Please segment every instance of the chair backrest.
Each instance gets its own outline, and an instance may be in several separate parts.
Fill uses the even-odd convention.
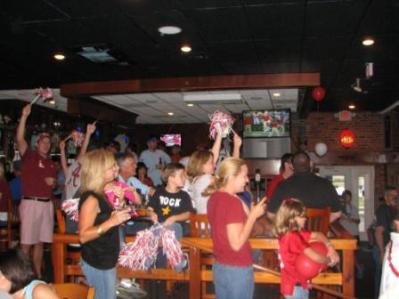
[[[0,228],[0,243],[4,243],[6,246],[6,248],[10,248],[12,246],[12,242],[14,239],[14,233],[16,233],[19,229],[19,222],[18,209],[14,202],[13,202],[12,198],[8,198],[7,205],[7,221],[6,225]]]
[[[64,233],[66,232],[66,228],[65,219],[63,212],[60,208],[57,208],[56,211],[56,217],[58,229],[59,234],[60,233]]]
[[[197,214],[191,213],[190,216],[190,236],[193,237],[210,237],[211,233],[211,230],[207,214]]]
[[[323,232],[326,236],[329,230],[330,214],[330,208],[322,209],[307,208],[306,211],[307,220],[306,227],[308,230],[312,231]]]
[[[54,288],[58,296],[62,299],[94,299],[95,291],[96,290],[92,287],[87,286],[82,284],[72,283],[63,283],[61,284],[54,284],[52,285]]]

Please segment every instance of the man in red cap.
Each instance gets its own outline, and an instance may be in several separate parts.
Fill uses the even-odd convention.
[[[56,169],[54,164],[48,156],[51,145],[50,137],[48,133],[42,133],[38,135],[36,146],[35,150],[30,149],[25,139],[25,134],[26,122],[31,112],[31,105],[29,104],[23,108],[21,118],[18,125],[16,138],[18,149],[22,158],[21,180],[22,190],[22,200],[19,208],[21,224],[21,245],[22,251],[29,256],[33,247],[32,257],[35,271],[38,277],[41,278],[41,267],[43,256],[43,242],[51,243],[53,238],[54,216],[54,208],[51,199],[52,190],[54,186],[56,175]]]

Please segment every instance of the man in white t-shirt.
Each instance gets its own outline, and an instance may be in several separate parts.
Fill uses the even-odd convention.
[[[64,140],[60,142],[61,163],[62,167],[65,177],[65,189],[62,198],[64,200],[75,198],[79,198],[80,178],[80,170],[81,166],[80,162],[87,150],[91,135],[95,132],[96,128],[95,122],[87,125],[86,134],[80,150],[79,154],[75,160],[71,165],[67,166],[67,159],[65,149],[66,144]],[[76,233],[78,226],[77,222],[73,221],[68,217],[66,217],[66,231],[69,233]]]
[[[156,186],[162,185],[161,174],[161,169],[167,164],[171,162],[170,156],[162,150],[157,149],[158,141],[156,137],[152,136],[147,141],[147,145],[148,149],[143,151],[140,155],[139,162],[143,162],[146,166],[148,170],[148,175]]]

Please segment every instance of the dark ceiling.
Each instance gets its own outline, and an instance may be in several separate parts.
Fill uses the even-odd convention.
[[[322,85],[327,89],[327,97],[320,105],[320,110],[333,111],[346,108],[351,101],[360,109],[378,111],[399,99],[399,88],[397,84],[399,64],[399,0],[230,0],[157,0],[33,0],[0,1],[0,65],[2,76],[0,89],[31,88],[42,86],[58,87],[61,83],[138,78],[171,77],[205,75],[308,72],[321,72]],[[75,54],[81,46],[108,46],[123,64],[95,64]],[[374,62],[374,78],[365,84],[368,94],[361,94],[353,91],[351,85],[357,77],[364,77],[364,62]],[[161,36],[156,29],[163,25],[177,25],[184,31],[174,36]],[[58,50],[63,50],[68,58],[62,62],[53,61],[52,54]],[[372,36],[375,40],[375,46],[366,48],[360,43],[365,36]],[[185,55],[180,53],[179,48],[185,42],[191,44],[193,52]],[[310,93],[306,96],[310,102]]]

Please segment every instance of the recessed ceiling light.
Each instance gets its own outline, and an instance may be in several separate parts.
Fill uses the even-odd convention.
[[[280,97],[281,95],[281,93],[276,92],[272,94],[274,95],[272,96],[276,97]]]
[[[188,103],[187,106],[189,107],[193,107],[195,105],[192,103]]]
[[[184,45],[180,48],[183,53],[188,53],[192,51],[192,48],[188,45]]]
[[[48,101],[49,104],[54,105],[56,104],[54,103],[56,103],[54,99],[52,99]]]
[[[175,114],[173,112],[169,112],[167,113],[169,116],[173,116]]]
[[[353,110],[357,107],[353,104],[351,104],[347,107],[351,110]]]
[[[53,57],[57,60],[60,61],[64,60],[66,58],[64,54],[62,53],[55,53]]]
[[[375,43],[374,39],[370,38],[365,38],[362,42],[363,45],[366,46],[370,46],[374,44]]]
[[[179,27],[175,26],[162,26],[158,28],[158,30],[161,34],[168,35],[173,35],[178,34],[183,30]]]

